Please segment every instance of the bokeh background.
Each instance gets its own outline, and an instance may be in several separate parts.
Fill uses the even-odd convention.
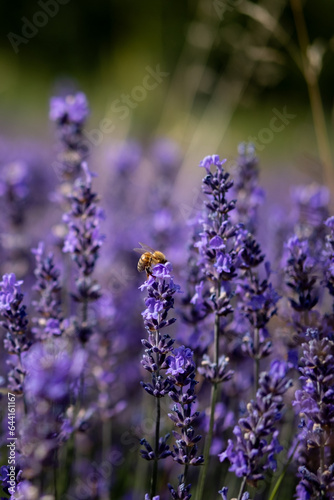
[[[33,22],[37,12],[43,10],[37,1],[18,0],[12,3],[2,2],[0,6],[0,55],[1,135],[30,136],[50,141],[50,130],[46,127],[49,97],[64,87],[81,89],[86,92],[92,109],[89,127],[93,130],[104,117],[114,118],[109,105],[123,93],[128,94],[136,85],[140,85],[146,73],[145,66],[159,66],[170,75],[134,109],[126,120],[117,123],[116,130],[104,138],[104,143],[130,135],[145,141],[156,135],[166,135],[178,141],[189,164],[200,159],[205,154],[217,152],[225,156],[235,154],[237,144],[254,136],[269,123],[273,108],[282,109],[284,105],[296,118],[260,152],[262,167],[289,163],[289,168],[316,169],[318,157],[306,82],[293,57],[298,56],[298,39],[290,3],[285,1],[249,2],[241,0],[213,0],[160,2],[148,0],[144,2],[99,0],[95,2],[70,0],[64,5],[58,4],[58,12],[25,43],[20,43],[16,54],[8,34],[21,35],[26,20]],[[332,4],[330,0],[304,2],[304,12],[315,63],[319,71],[319,83],[328,125],[332,129],[334,50]]]

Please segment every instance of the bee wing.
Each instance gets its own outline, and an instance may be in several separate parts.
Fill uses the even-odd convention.
[[[139,242],[142,248],[134,248],[134,252],[135,251],[140,254],[142,254],[146,252],[152,253],[152,255],[155,251],[155,250],[147,245],[143,244],[144,243]]]

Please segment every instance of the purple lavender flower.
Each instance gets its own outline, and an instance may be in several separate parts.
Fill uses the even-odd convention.
[[[219,492],[222,497],[223,500],[228,500],[227,494],[228,490],[228,488],[227,487],[223,487]],[[242,496],[241,499],[242,500],[250,500],[248,491],[247,493],[246,491]]]
[[[210,426],[204,449],[204,466],[201,470],[198,491],[198,499],[202,500],[214,427],[214,415],[219,383],[228,379],[232,373],[228,373],[224,358],[219,356],[220,340],[227,323],[227,316],[233,312],[231,301],[234,291],[234,281],[237,276],[237,269],[240,250],[237,246],[237,239],[240,226],[232,223],[230,214],[235,208],[235,200],[228,201],[233,184],[223,166],[226,160],[220,161],[218,154],[206,157],[200,162],[200,166],[205,168],[206,174],[202,182],[202,190],[205,196],[204,208],[202,214],[195,227],[195,232],[192,242],[192,251],[189,263],[195,270],[190,272],[190,287],[194,286],[196,291],[190,301],[197,313],[192,313],[193,320],[196,318],[201,321],[214,314],[214,323],[213,362],[207,355],[203,362],[201,372],[212,385]]]
[[[11,369],[8,375],[9,381],[9,389],[18,394],[22,394],[23,390],[23,385],[25,373],[22,367],[22,353],[28,350],[31,344],[27,337],[27,327],[28,323],[26,309],[26,305],[21,305],[23,300],[24,296],[20,288],[22,281],[16,281],[16,277],[14,273],[4,275],[0,284],[0,312],[1,318],[0,325],[6,330],[6,336],[4,340],[4,347],[8,353],[17,356],[17,361],[10,361]]]
[[[301,418],[300,431],[300,439],[304,444],[304,451],[302,463],[299,472],[300,481],[297,488],[297,498],[302,499],[306,498],[311,500],[322,497],[326,500],[332,499],[334,491],[334,466],[330,457],[331,444],[334,436],[334,393],[333,389],[334,383],[334,345],[332,340],[313,329],[307,329],[307,342],[302,344],[303,353],[300,362],[302,389],[296,391],[294,404],[298,410]]]
[[[78,327],[78,335],[83,344],[87,341],[91,333],[91,328],[88,323],[87,312],[88,303],[97,300],[100,296],[100,286],[92,277],[95,266],[104,238],[100,231],[100,224],[104,217],[104,212],[98,205],[98,195],[92,191],[92,174],[88,169],[85,163],[82,166],[84,177],[79,178],[75,183],[72,193],[69,198],[71,203],[71,210],[62,217],[68,227],[68,233],[65,239],[63,250],[64,253],[70,253],[72,258],[77,265],[79,271],[76,280],[77,293],[74,296],[75,300],[83,304],[83,318],[82,325]]]
[[[323,272],[325,280],[326,287],[327,287],[331,296],[334,296],[334,215],[325,221],[325,225],[328,229],[329,232],[326,236],[326,241],[325,248],[323,252],[323,258],[324,256],[323,265]],[[333,306],[334,309],[334,303]]]
[[[232,189],[232,194],[233,198],[237,199],[236,209],[232,212],[231,216],[234,223],[242,223],[250,233],[255,234],[258,220],[258,210],[264,201],[264,191],[259,187],[258,182],[259,171],[258,170],[258,160],[255,153],[255,148],[253,144],[240,143],[238,147],[239,154],[234,178],[234,185]]]
[[[27,372],[26,383],[26,389],[32,401],[43,399],[47,401],[64,404],[70,401],[71,390],[77,383],[87,360],[87,355],[83,349],[78,348],[72,353],[68,352],[68,342],[58,338],[56,343],[51,340],[46,343],[35,343],[27,354],[24,359],[24,365]]]
[[[34,289],[38,291],[40,296],[38,301],[32,302],[39,317],[32,318],[36,325],[32,330],[36,338],[43,339],[53,335],[58,336],[62,334],[62,330],[61,293],[61,286],[59,280],[60,271],[55,266],[54,261],[54,257],[52,253],[44,255],[44,243],[40,242],[37,248],[31,251],[35,254],[36,266],[34,273],[36,278],[36,282]]]
[[[268,373],[263,371],[260,376],[259,385],[255,400],[251,401],[247,406],[247,416],[240,419],[233,431],[237,441],[229,440],[227,449],[219,455],[220,461],[224,461],[227,457],[231,464],[229,470],[239,477],[246,477],[248,483],[256,486],[257,482],[264,479],[264,471],[268,469],[276,470],[276,462],[275,455],[282,450],[278,440],[279,432],[276,428],[277,423],[281,416],[281,412],[284,405],[283,400],[284,393],[291,387],[292,381],[287,378],[288,365],[284,362],[274,360]]]
[[[238,256],[235,250],[236,238],[239,228],[231,223],[229,213],[235,209],[235,201],[228,201],[227,196],[234,183],[229,180],[229,175],[223,168],[225,161],[221,161],[217,155],[205,157],[199,166],[206,168],[207,174],[203,180],[202,190],[206,197],[205,208],[199,221],[200,231],[193,239],[192,248],[197,251],[197,256],[192,258],[192,264],[196,271],[196,283],[193,276],[192,281],[195,288],[193,296],[189,301],[198,312],[192,316],[202,320],[213,312],[221,318],[230,314],[233,310],[230,301],[232,294],[230,283],[237,275],[236,270]],[[214,172],[210,173],[213,166],[215,168]]]
[[[83,133],[83,127],[89,112],[87,100],[83,93],[77,93],[75,96],[71,95],[64,97],[53,97],[50,102],[50,119],[56,122],[62,149],[53,165],[62,180],[75,178],[80,169],[81,162],[86,159],[88,152],[87,142],[84,138]]]
[[[181,345],[181,347],[173,350],[173,355],[168,357],[167,360],[169,367],[166,371],[166,374],[171,376],[176,377],[180,374],[184,374],[188,372],[189,368],[192,372],[195,367],[192,350]]]
[[[83,123],[86,119],[89,113],[89,109],[88,104],[86,97],[84,93],[80,92],[75,95],[69,95],[64,98],[62,97],[55,97],[51,98],[50,105],[50,114],[49,116],[52,121],[61,122],[66,122]]]
[[[172,355],[167,358],[167,362],[169,366],[167,373],[172,383],[172,387],[169,393],[170,398],[174,401],[173,413],[167,414],[179,431],[172,431],[176,440],[176,444],[172,453],[173,460],[180,464],[185,466],[184,471],[179,487],[183,484],[181,491],[184,491],[189,465],[197,466],[202,464],[204,460],[202,455],[197,456],[198,449],[197,444],[201,439],[201,436],[195,434],[194,424],[199,415],[198,411],[193,412],[192,407],[196,401],[195,387],[197,383],[195,376],[196,367],[193,358],[193,352],[188,348],[183,346],[173,351]],[[188,495],[190,491],[190,484],[186,489]],[[172,498],[184,498],[176,496]]]
[[[286,249],[288,254],[287,258],[286,271],[287,279],[286,284],[294,293],[297,298],[290,298],[290,303],[294,310],[298,312],[309,311],[315,307],[320,297],[316,288],[317,276],[315,272],[316,270],[316,261],[310,254],[309,244],[307,240],[301,240],[295,236],[295,237],[290,238],[286,245]]]
[[[154,271],[144,284],[140,286],[141,291],[147,290],[147,297],[145,300],[146,308],[142,314],[146,328],[151,331],[157,331],[172,324],[175,320],[175,318],[166,319],[169,311],[174,307],[174,294],[180,291],[180,286],[175,284],[171,275],[172,268],[171,264],[167,262],[166,264],[159,264],[154,267]]]
[[[297,186],[292,191],[293,211],[292,216],[294,224],[294,231],[299,239],[307,239],[315,252],[318,251],[324,238],[324,229],[323,222],[328,216],[329,192],[328,187],[312,184],[307,186]]]
[[[186,486],[184,482],[181,482],[178,486],[177,490],[174,489],[172,485],[168,484],[168,487],[170,491],[172,499],[177,500],[190,500],[191,496],[190,491],[191,486],[190,484]]]
[[[24,284],[22,280],[16,282],[16,277],[14,273],[9,274],[5,274],[2,279],[0,283],[1,288],[0,291],[0,310],[3,311],[5,310],[10,312],[12,304],[14,304],[22,294],[21,293],[20,285]]]
[[[4,165],[1,170],[0,191],[0,198],[4,201],[3,209],[7,213],[9,220],[13,226],[21,227],[25,220],[27,200],[30,191],[28,169],[28,165],[22,161],[17,161]]]
[[[243,339],[243,349],[249,356],[255,360],[255,373],[254,377],[255,387],[257,387],[258,381],[259,362],[263,358],[269,355],[271,351],[271,343],[268,339],[269,336],[267,326],[270,320],[277,312],[277,303],[280,297],[269,280],[271,273],[269,261],[265,263],[265,279],[260,279],[260,266],[264,259],[264,254],[261,253],[261,248],[252,235],[244,231],[240,231],[238,236],[239,244],[241,248],[239,253],[240,261],[239,266],[241,270],[240,273],[236,293],[239,299],[236,306],[236,317],[242,316],[248,320],[248,325],[242,325],[249,331],[245,336],[245,331],[242,331]]]
[[[201,365],[198,369],[198,372],[205,377],[205,379],[212,383],[216,384],[228,381],[232,378],[234,374],[233,370],[229,369],[229,358],[224,355],[220,356],[217,363],[211,361],[209,355],[204,355],[202,359]]]
[[[13,488],[12,478],[10,476],[10,471],[9,466],[1,466],[0,473],[0,480],[1,486],[6,494],[11,495],[10,498],[16,498],[16,496],[12,495],[13,491],[18,490],[19,490],[19,485],[22,484],[22,470],[20,470],[16,465],[15,470],[15,475],[14,473],[15,481],[15,487]],[[2,500],[6,500],[5,498]]]
[[[155,442],[154,449],[146,439],[142,439],[141,444],[146,448],[141,450],[142,457],[147,460],[154,460],[151,482],[151,496],[155,496],[157,483],[158,460],[165,458],[171,454],[167,444],[168,434],[163,438],[159,436],[160,432],[160,416],[161,412],[160,403],[160,399],[170,392],[173,386],[173,381],[169,378],[163,378],[160,371],[170,368],[168,361],[167,355],[172,352],[174,340],[167,334],[161,335],[160,330],[169,326],[175,321],[175,318],[168,318],[168,314],[174,305],[174,294],[180,291],[180,287],[174,283],[171,273],[173,268],[168,261],[166,264],[159,264],[153,267],[150,274],[144,284],[140,286],[140,290],[148,292],[145,300],[146,308],[142,314],[144,319],[144,323],[148,333],[148,339],[143,339],[142,343],[145,348],[145,352],[142,362],[143,367],[151,374],[152,379],[152,383],[141,382],[142,387],[151,395],[156,398],[156,419]],[[185,360],[183,356],[183,360],[176,363],[174,361],[174,366],[184,364]]]

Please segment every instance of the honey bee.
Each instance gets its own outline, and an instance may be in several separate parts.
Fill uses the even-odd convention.
[[[148,277],[151,273],[151,268],[158,264],[165,264],[167,261],[166,256],[162,252],[155,250],[148,246],[140,242],[141,248],[135,248],[134,251],[141,254],[140,258],[137,265],[137,270],[140,272],[146,271]]]

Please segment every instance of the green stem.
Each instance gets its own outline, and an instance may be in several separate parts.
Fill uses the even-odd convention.
[[[189,464],[185,464],[184,472],[183,477],[183,481],[186,487],[186,482],[189,466]]]
[[[260,360],[258,355],[259,343],[259,329],[255,327],[254,332],[254,346],[255,356],[254,363],[255,361],[254,370],[254,397],[255,399],[256,395],[259,385],[259,380]]]
[[[217,399],[218,387],[218,383],[213,383],[211,391],[211,399],[210,418],[209,429],[207,437],[205,441],[204,454],[203,452],[204,460],[204,464],[200,471],[199,480],[199,484],[197,492],[196,500],[202,500],[207,471],[208,469],[209,457],[212,440],[213,435],[214,419],[215,408]]]
[[[284,478],[288,468],[293,458],[299,444],[299,441],[297,441],[297,442],[290,457],[287,462],[283,469],[283,470],[276,483],[270,495],[269,500],[274,500],[281,484]]]
[[[245,476],[242,482],[239,493],[238,498],[237,500],[241,500],[242,496],[244,492],[245,486],[246,486],[247,476]]]
[[[63,495],[65,494],[72,481],[72,475],[73,471],[76,452],[75,447],[75,431],[73,431],[68,441],[67,446],[67,451],[66,455],[65,464]],[[80,375],[78,396],[77,396],[73,411],[73,421],[75,422],[82,407],[84,402],[84,369]],[[82,312],[82,325],[85,326],[87,322],[88,308],[88,302],[86,299],[83,303]]]
[[[196,500],[202,500],[204,488],[209,462],[210,451],[213,435],[216,402],[217,402],[218,389],[218,385],[217,381],[212,383],[211,394],[210,419],[208,435],[205,441],[204,451],[203,455],[204,459],[204,463],[203,467],[200,472]],[[220,318],[218,314],[215,315],[214,340],[214,363],[218,366],[219,356],[219,342],[220,322]],[[219,298],[220,292],[220,283],[217,288],[217,298]]]
[[[72,483],[72,477],[73,465],[75,458],[75,435],[73,431],[67,443],[66,457],[65,462],[65,467],[63,485],[62,495],[61,498],[65,498],[65,495],[69,487]]]
[[[161,409],[160,404],[160,398],[156,398],[156,417],[155,440],[155,457],[153,465],[153,469],[151,483],[151,498],[153,498],[156,494],[157,481],[158,469],[158,454],[159,448],[160,426]]]
[[[23,375],[22,374],[23,380],[22,379],[23,392],[22,397],[23,399],[24,413],[26,417],[28,414],[28,407],[25,395],[24,388],[24,384],[25,376]],[[18,356],[21,372],[24,373],[24,370],[22,360],[21,353],[19,353]]]
[[[58,451],[59,450],[55,449],[54,454],[53,474],[54,488],[54,499],[57,500],[58,500],[58,490],[57,486],[58,478]]]
[[[77,415],[81,407],[82,408],[84,404],[84,381],[85,383],[84,369],[83,369],[80,376],[80,382],[79,389],[78,402],[76,414]],[[82,305],[82,326],[84,329],[87,325],[88,311],[88,303],[87,299],[85,299]]]
[[[108,462],[108,454],[110,449],[111,441],[111,434],[112,430],[111,423],[112,422],[110,418],[107,420],[103,420],[102,427],[102,463],[104,463]],[[106,491],[104,491],[101,497],[101,500],[109,500],[110,498],[110,478],[106,478],[107,486]]]
[[[156,397],[156,416],[155,439],[155,457],[154,461],[151,482],[151,486],[150,495],[152,499],[155,495],[157,486],[158,466],[159,439],[160,437],[160,427],[161,411],[160,398]],[[156,346],[159,342],[159,330],[156,330]],[[159,353],[157,353],[156,358],[157,366],[160,367]],[[154,376],[158,378],[159,376],[159,368]]]

